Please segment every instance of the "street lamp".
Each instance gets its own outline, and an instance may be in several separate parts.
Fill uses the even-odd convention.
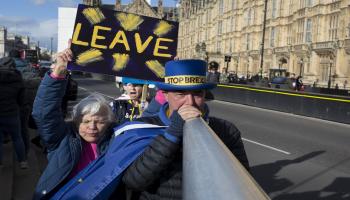
[[[247,62],[247,67],[246,78],[248,81],[249,68],[249,56]]]
[[[287,63],[287,60],[283,57],[279,59],[279,76],[283,76],[281,75],[282,73],[281,72],[281,68],[283,64]]]
[[[328,89],[330,89],[331,85],[331,77],[332,79],[331,70],[333,62],[333,60],[331,57],[329,64],[329,74],[328,85]]]
[[[209,58],[209,54],[206,50],[206,45],[203,41],[200,46],[201,51],[204,53],[205,57],[205,60],[208,64]]]
[[[299,61],[300,67],[300,71],[299,76],[302,76],[303,68],[303,63],[304,65],[303,60],[303,59],[302,57]]]
[[[231,56],[229,55],[225,55],[224,59],[227,64],[225,71],[226,74],[228,72],[229,62],[231,62]]]
[[[277,75],[281,76],[281,67],[282,63],[280,59],[279,62],[278,68],[279,70],[278,69],[279,74]]]
[[[50,40],[50,46],[51,44],[50,49],[50,54],[52,60],[52,54],[53,50],[52,45],[53,41],[53,37],[51,37]]]

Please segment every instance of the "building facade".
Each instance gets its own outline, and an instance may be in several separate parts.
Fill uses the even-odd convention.
[[[83,3],[87,5],[94,6],[101,6],[107,8],[130,13],[133,13],[146,16],[163,19],[175,21],[178,19],[178,13],[176,8],[174,7],[164,7],[163,4],[163,0],[158,0],[157,6],[151,6],[150,1],[142,0],[133,0],[128,4],[122,4],[122,0],[116,0],[114,5],[106,4],[102,4],[104,3],[100,0],[83,0]]]
[[[101,4],[101,0],[83,0],[83,4],[91,6],[100,6]]]
[[[180,7],[178,55],[181,58],[200,58],[218,62],[221,68],[228,66],[228,70],[240,76],[252,76],[261,73],[264,77],[285,76],[302,76],[304,83],[324,87],[337,85],[341,88],[350,86],[350,0],[267,0],[265,35],[263,42],[263,32],[265,0],[182,0]],[[231,62],[225,64],[224,59],[225,55],[231,56]],[[264,45],[263,57],[261,66],[261,51]]]
[[[0,26],[0,58],[5,57],[3,56],[8,56],[9,52],[14,49],[25,49],[29,48],[30,40],[29,36],[26,36],[16,35],[12,33],[8,33],[7,28],[3,26]]]

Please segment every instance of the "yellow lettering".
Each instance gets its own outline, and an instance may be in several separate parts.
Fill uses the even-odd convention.
[[[108,27],[98,26],[94,26],[91,42],[91,47],[93,47],[103,49],[107,49],[107,46],[106,45],[102,45],[96,44],[96,40],[101,39],[99,40],[103,39],[107,39],[104,36],[98,35],[98,31],[101,30],[109,31],[112,29]]]
[[[149,36],[146,41],[142,44],[141,38],[139,33],[135,33],[134,37],[135,37],[136,48],[138,53],[142,53],[147,47],[152,40],[153,38],[153,36]]]
[[[182,77],[181,78],[180,76],[179,81],[181,84],[184,80],[184,78]]]
[[[109,47],[109,49],[113,49],[117,43],[121,43],[124,44],[126,50],[129,51],[130,51],[130,49],[125,33],[121,30],[119,30],[116,35]]]
[[[164,41],[165,42],[172,42],[175,40],[164,38],[157,38],[155,46],[153,53],[154,56],[165,57],[166,57],[170,58],[171,56],[171,54],[159,53],[159,49],[163,49],[166,50],[169,48],[166,46],[162,46],[161,47],[160,42]]]
[[[80,33],[81,27],[81,25],[83,24],[79,23],[75,26],[77,27],[75,28],[72,40],[72,43],[77,45],[88,46],[88,42],[80,41],[78,39]]]

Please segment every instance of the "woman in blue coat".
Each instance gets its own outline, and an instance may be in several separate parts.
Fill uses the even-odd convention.
[[[61,108],[61,102],[65,92],[67,82],[66,75],[66,70],[67,62],[71,60],[72,54],[71,49],[67,49],[62,52],[58,53],[56,65],[54,64],[52,72],[48,72],[45,76],[40,85],[36,96],[33,108],[33,117],[38,127],[38,132],[48,152],[48,165],[39,180],[34,195],[34,199],[48,199],[70,179],[91,162],[97,158],[106,147],[113,132],[114,122],[114,115],[107,101],[101,95],[93,94],[83,99],[73,108],[72,122],[65,122]]]

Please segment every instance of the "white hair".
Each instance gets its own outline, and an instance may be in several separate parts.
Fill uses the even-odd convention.
[[[73,122],[77,123],[78,125],[81,121],[82,117],[87,114],[89,114],[93,115],[100,112],[100,111],[104,111],[106,115],[108,122],[112,122],[114,119],[114,115],[112,110],[108,103],[103,96],[97,93],[94,93],[83,99],[77,104],[73,107],[72,118]]]

